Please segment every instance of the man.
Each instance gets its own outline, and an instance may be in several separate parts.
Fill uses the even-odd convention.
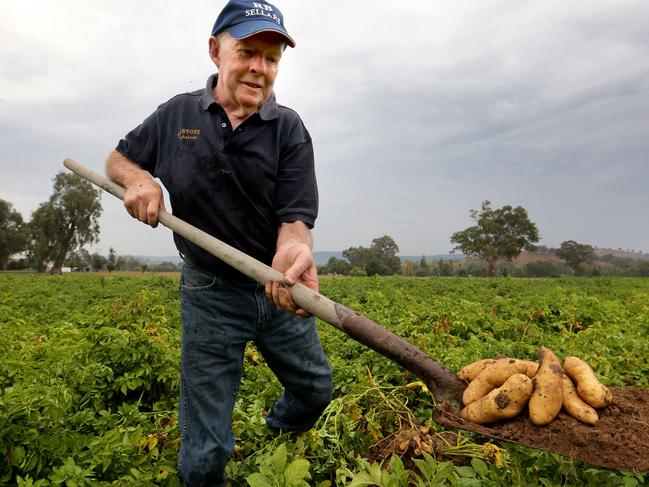
[[[260,286],[177,234],[173,238],[184,261],[180,284],[182,328],[181,387],[179,418],[182,438],[179,456],[180,478],[190,486],[225,485],[225,464],[234,447],[231,416],[242,371],[243,354],[247,341],[254,341],[285,389],[265,419],[271,429],[303,431],[311,427],[331,400],[332,373],[319,341],[313,317],[295,305],[286,287],[300,281],[317,291],[318,281],[311,249],[312,243],[310,230],[317,215],[318,199],[310,135],[295,112],[276,103],[273,87],[284,48],[296,45],[285,29],[282,14],[274,5],[262,1],[230,0],[218,16],[209,39],[209,53],[219,72],[209,77],[206,89],[179,95],[166,102],[121,141],[105,163],[109,177],[126,188],[125,207],[134,218],[156,227],[159,209],[164,208],[162,190],[151,176],[159,178],[168,191],[174,214],[235,247],[283,272],[283,280]]]

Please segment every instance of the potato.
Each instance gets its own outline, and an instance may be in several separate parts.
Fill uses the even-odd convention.
[[[608,388],[598,381],[592,369],[587,363],[576,357],[566,357],[563,364],[566,374],[573,380],[576,385],[577,394],[587,403],[594,408],[601,408],[610,405],[613,399],[612,393]]]
[[[562,405],[564,410],[569,414],[578,420],[584,423],[594,425],[598,420],[598,414],[594,409],[580,398],[571,379],[564,373],[562,376],[562,387],[563,401]]]
[[[496,359],[493,363],[487,363],[483,369],[470,383],[463,393],[463,404],[467,405],[485,396],[494,389],[504,384],[507,379],[515,374],[522,374],[534,376],[538,367],[536,362],[508,358]]]
[[[562,382],[563,373],[559,361],[553,352],[543,346],[539,352],[539,361],[540,363],[538,371],[532,380],[533,390],[529,403],[529,412],[531,421],[537,425],[544,425],[549,423],[557,416],[561,409],[563,403]]]
[[[458,378],[462,380],[470,381],[474,380],[477,375],[484,370],[487,365],[496,363],[497,359],[482,359],[467,365],[460,370],[457,374]]]
[[[466,420],[481,424],[493,423],[499,420],[511,418],[519,414],[525,407],[532,392],[532,383],[529,377],[523,374],[514,374],[507,379],[502,386],[493,390],[480,399],[471,403],[461,410],[460,417]]]
[[[536,362],[528,360],[522,360],[505,357],[499,357],[501,358],[485,359],[479,360],[464,367],[456,375],[462,380],[471,381],[475,379],[479,373],[495,364],[497,364],[508,361],[524,362],[527,366],[526,372],[520,372],[525,374],[532,379],[538,368],[538,364]]]

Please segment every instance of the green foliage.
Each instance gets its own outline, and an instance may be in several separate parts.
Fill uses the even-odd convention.
[[[465,254],[477,256],[485,260],[488,264],[490,277],[496,275],[496,266],[498,258],[510,260],[518,256],[523,249],[531,250],[534,248],[533,244],[539,240],[538,230],[535,224],[531,222],[525,209],[519,206],[514,209],[509,205],[493,210],[489,201],[483,201],[481,211],[470,210],[470,214],[476,225],[455,233],[451,236],[451,243],[455,244],[454,250],[459,250]]]
[[[573,240],[563,241],[560,247],[556,252],[557,256],[565,261],[576,275],[579,271],[580,267],[584,265],[592,262],[595,260],[596,256],[595,252],[592,246],[585,244],[580,244]]]
[[[343,257],[349,261],[352,275],[393,275],[401,273],[401,263],[399,257],[396,255],[399,251],[398,246],[391,236],[386,235],[373,239],[370,248],[360,247],[352,247],[343,251]],[[358,272],[361,268],[364,274]]]
[[[107,269],[109,273],[110,272],[114,271],[117,267],[117,257],[115,249],[111,246],[109,249],[109,254],[107,259],[106,260],[106,271]]]
[[[0,199],[0,270],[6,269],[9,257],[25,249],[27,240],[27,235],[21,214],[14,210],[12,204],[4,200]]]
[[[100,190],[94,188],[92,184],[77,175],[60,172],[55,176],[54,181],[53,193],[47,202],[41,204],[33,213],[29,224],[30,234],[30,253],[33,264],[41,272],[45,269],[47,262],[52,262],[52,273],[59,273],[67,255],[72,251],[97,241],[99,234],[99,228],[98,219],[102,211],[100,200]]]
[[[549,261],[533,261],[525,264],[523,271],[523,275],[529,277],[559,277],[563,275],[569,274],[569,270],[562,265]]]
[[[247,476],[246,480],[251,487],[310,487],[307,481],[311,478],[309,474],[309,462],[303,458],[298,458],[288,462],[286,446],[283,442],[271,456],[262,459],[259,471]]]
[[[95,486],[178,486],[176,464],[179,441],[177,410],[180,329],[176,280],[162,277],[73,274],[59,276],[0,274],[0,484],[26,486],[82,485]],[[466,432],[451,453],[466,459],[462,466],[454,465],[437,454],[410,459],[390,455],[381,461],[368,460],[368,453],[375,444],[416,423],[440,430],[432,421],[433,398],[409,373],[326,324],[319,323],[320,338],[334,369],[334,399],[313,429],[308,432],[275,434],[265,426],[264,415],[281,393],[281,387],[253,344],[246,350],[244,375],[233,415],[233,428],[238,442],[226,472],[233,485],[313,486],[372,485],[394,486],[465,485],[499,486],[504,485],[647,485],[649,475],[599,469],[558,455],[503,443],[501,455],[489,455],[473,434]],[[628,278],[558,279],[407,278],[377,277],[321,278],[322,293],[362,313],[411,342],[454,371],[475,360],[500,354],[532,359],[543,344],[560,355],[575,354],[592,364],[599,377],[609,385],[649,388],[649,280]]]
[[[318,269],[318,274],[330,274],[345,275],[349,275],[352,269],[351,264],[347,260],[343,259],[339,259],[332,255],[328,260],[326,265]]]
[[[150,280],[143,291],[138,280],[119,278],[108,281],[103,278],[78,275],[57,278],[31,275],[13,276],[3,275],[0,281],[0,347],[4,350],[0,368],[0,456],[9,460],[0,466],[0,481],[22,485],[116,485],[177,485],[175,465],[178,441],[175,407],[178,390],[177,370],[179,338],[176,299],[168,307],[168,281]]]

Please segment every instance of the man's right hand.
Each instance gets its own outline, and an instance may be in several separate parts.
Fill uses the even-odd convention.
[[[124,205],[128,213],[133,217],[155,228],[158,224],[158,219],[159,209],[164,209],[163,195],[160,185],[147,174],[134,180],[126,187],[126,191],[124,199]]]
[[[133,217],[153,227],[158,225],[159,209],[165,210],[162,190],[161,186],[154,180],[150,174],[115,150],[109,156],[106,162],[106,171],[109,178],[126,189],[124,200],[124,205],[128,213]]]

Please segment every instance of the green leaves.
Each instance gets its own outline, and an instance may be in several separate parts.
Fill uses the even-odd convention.
[[[275,450],[271,457],[263,459],[258,472],[252,474],[246,477],[246,480],[251,487],[308,487],[310,483],[306,482],[311,478],[309,472],[310,464],[305,458],[296,458],[289,462],[288,461],[286,446],[283,442]]]
[[[177,421],[178,371],[180,336],[176,279],[133,276],[0,274],[0,464],[0,484],[45,487],[53,485],[158,485],[179,486],[176,465],[180,434]],[[408,372],[322,322],[318,331],[334,371],[334,399],[314,428],[304,433],[273,434],[265,425],[264,416],[283,391],[266,364],[250,350],[232,418],[237,443],[226,472],[233,485],[292,486],[379,485],[393,487],[444,485],[645,485],[649,476],[596,469],[555,455],[503,443],[497,455],[487,455],[469,433],[453,445],[448,457],[464,457],[463,466],[453,465],[438,451],[415,458],[384,453],[367,461],[374,446],[414,423],[441,429],[432,422],[433,397]],[[606,384],[649,387],[649,280],[620,278],[575,279],[413,279],[374,277],[370,278],[321,278],[322,293],[360,312],[413,343],[454,371],[476,359],[501,355],[532,358],[541,343],[560,354],[573,353],[589,361]]]
[[[1,275],[0,292],[3,310],[0,326],[0,348],[4,351],[0,366],[0,455],[8,461],[0,464],[0,483],[24,485],[102,485],[97,479],[122,481],[133,486],[132,480],[168,483],[175,479],[178,433],[175,416],[178,378],[177,350],[169,344],[179,343],[176,309],[172,308],[169,316],[162,295],[155,293],[156,281],[151,280],[151,291],[142,291],[143,280],[126,281],[121,278],[112,279],[108,285],[101,276],[72,276],[58,277],[27,275],[15,276]],[[121,392],[121,385],[126,385],[126,395]]]

